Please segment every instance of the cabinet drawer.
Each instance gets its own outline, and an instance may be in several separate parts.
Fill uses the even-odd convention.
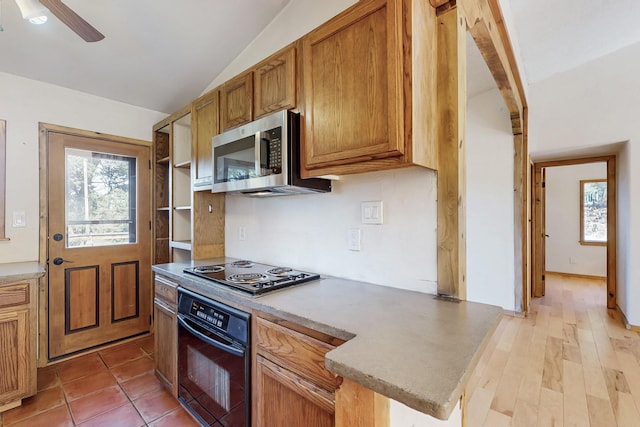
[[[155,297],[163,301],[171,306],[175,309],[177,302],[177,284],[164,278],[160,276],[155,276]]]
[[[335,375],[326,369],[324,362],[326,353],[336,347],[306,335],[258,317],[256,321],[256,338],[257,352],[266,358],[307,379],[329,391],[334,391],[338,381]]]
[[[30,300],[29,295],[29,283],[19,283],[17,284],[13,284],[0,287],[0,309],[2,308],[14,306],[25,305],[29,304]]]

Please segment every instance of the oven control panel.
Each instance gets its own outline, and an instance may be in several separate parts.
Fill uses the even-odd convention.
[[[190,314],[206,322],[212,326],[216,327],[224,331],[227,331],[230,315],[226,313],[209,306],[199,301],[192,301],[190,310]]]

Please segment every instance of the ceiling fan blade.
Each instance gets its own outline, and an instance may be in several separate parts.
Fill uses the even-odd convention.
[[[43,4],[54,15],[87,42],[94,42],[102,40],[105,36],[97,30],[66,5],[59,0],[39,0],[41,4]]]

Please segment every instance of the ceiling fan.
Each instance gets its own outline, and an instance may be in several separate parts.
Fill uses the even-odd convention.
[[[94,42],[102,40],[105,36],[102,34],[65,4],[60,0],[15,0],[22,14],[23,18],[35,23],[42,23],[46,21],[46,17],[43,13],[46,8],[55,16],[83,39],[88,42]]]

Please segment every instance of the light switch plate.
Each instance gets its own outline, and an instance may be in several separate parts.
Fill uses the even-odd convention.
[[[361,203],[361,224],[370,224],[379,225],[383,224],[383,201],[369,201]]]

